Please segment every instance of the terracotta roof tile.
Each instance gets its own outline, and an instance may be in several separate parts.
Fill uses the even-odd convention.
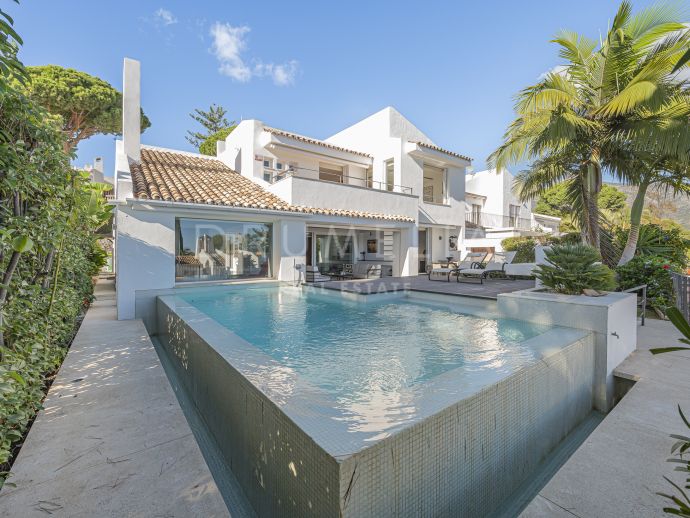
[[[411,141],[411,142],[420,146],[452,156],[460,158],[468,161],[472,161],[471,158],[461,154],[447,150],[438,146],[432,144],[428,144],[420,141]]]
[[[372,158],[372,155],[362,152],[349,149],[332,144],[328,142],[304,136],[294,133],[270,127],[265,126],[264,131],[273,134],[288,137],[305,143],[322,146],[331,149],[354,154],[365,157]]]
[[[138,199],[185,203],[205,204],[301,213],[407,222],[414,222],[413,218],[399,215],[290,205],[252,181],[236,172],[215,158],[206,158],[190,154],[150,148],[142,148],[140,162],[130,164],[134,196]]]

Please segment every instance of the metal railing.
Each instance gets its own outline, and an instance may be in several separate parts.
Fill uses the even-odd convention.
[[[641,309],[641,325],[644,326],[647,306],[647,284],[643,284],[629,289],[623,290],[624,293],[637,293],[637,304]]]
[[[485,228],[515,228],[523,230],[532,230],[532,223],[531,219],[481,212],[467,212],[465,218],[466,226],[480,227]]]
[[[407,194],[413,194],[412,188],[400,185],[391,185],[387,183],[359,177],[327,171],[321,171],[313,169],[297,167],[289,168],[282,170],[264,168],[264,180],[272,184],[289,177],[305,178],[332,183],[368,188],[368,189]]]
[[[690,321],[690,276],[673,272],[672,275],[674,289],[676,296],[676,306],[684,316],[686,320]]]

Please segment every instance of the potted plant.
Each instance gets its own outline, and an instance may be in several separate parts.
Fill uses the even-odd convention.
[[[548,290],[555,293],[570,295],[598,295],[616,289],[615,272],[600,262],[601,258],[598,251],[593,247],[583,244],[566,244],[562,245],[554,245],[544,253],[548,264],[540,264],[535,270],[535,275]]]

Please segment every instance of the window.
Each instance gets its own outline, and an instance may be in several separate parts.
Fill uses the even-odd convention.
[[[276,169],[280,171],[281,170],[283,170],[283,163],[281,162],[276,162]]]
[[[365,175],[366,187],[371,188],[373,187],[373,168],[369,166],[366,170]]]
[[[341,166],[326,164],[320,164],[319,169],[319,179],[325,181],[335,182],[339,183],[343,183],[343,167]]]
[[[385,189],[388,191],[393,191],[395,186],[394,167],[394,159],[390,159],[385,162]]]
[[[264,223],[177,218],[176,223],[176,281],[193,281],[224,280],[253,277],[261,278],[271,277],[272,226]]]
[[[322,235],[317,234],[315,237],[316,253],[316,263],[321,273],[330,273],[342,271],[344,264],[352,264],[353,260],[353,236],[328,234]]]
[[[272,159],[267,157],[263,157],[263,165],[264,169],[263,176],[264,181],[271,183],[273,183],[273,173],[272,169],[273,161]]]
[[[509,207],[509,222],[508,227],[517,227],[519,222],[520,206],[511,204]]]
[[[427,164],[423,164],[423,196],[425,202],[436,203],[441,204],[445,202],[445,195],[446,173],[445,169]]]
[[[482,205],[478,204],[472,204],[471,209],[471,217],[470,222],[477,225],[481,225],[481,213]]]

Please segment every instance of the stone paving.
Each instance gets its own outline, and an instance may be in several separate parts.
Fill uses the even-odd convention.
[[[143,324],[140,320],[116,321],[112,282],[100,281],[96,289],[97,300],[90,308],[39,414],[12,469],[13,475],[0,493],[0,516],[25,517],[159,516],[172,517],[203,516],[230,516],[228,510],[176,399]]]
[[[662,477],[667,476],[677,483],[685,481],[683,475],[673,471],[675,465],[667,462],[675,440],[668,436],[672,433],[688,435],[678,413],[677,404],[690,412],[690,354],[686,352],[667,353],[656,357],[650,354],[648,348],[678,345],[677,339],[681,336],[669,322],[647,319],[645,327],[638,327],[638,349],[614,371],[617,377],[636,382],[631,389],[541,491],[520,516],[524,518],[545,517],[595,517],[600,518],[629,516],[660,517],[669,516],[661,511],[667,503],[657,492],[673,492],[673,488]]]
[[[496,299],[498,294],[533,288],[535,280],[515,280],[496,278],[486,279],[483,284],[471,279],[463,282],[456,282],[454,276],[449,283],[445,280],[429,280],[426,275],[404,277],[389,277],[370,279],[339,281],[329,281],[315,284],[328,289],[341,290],[366,294],[390,291],[407,290],[469,296],[492,299]]]

